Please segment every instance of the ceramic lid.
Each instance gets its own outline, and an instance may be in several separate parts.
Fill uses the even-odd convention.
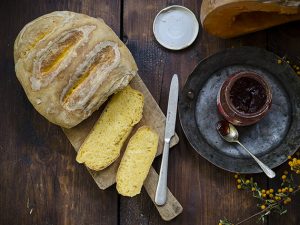
[[[153,27],[153,32],[156,39],[161,45],[169,49],[175,50],[179,50],[187,47],[193,43],[197,36],[199,29],[199,24],[193,12],[186,8],[182,6],[177,5],[173,5],[163,9],[157,14],[154,20]]]

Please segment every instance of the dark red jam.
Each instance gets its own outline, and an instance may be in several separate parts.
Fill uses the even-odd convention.
[[[230,91],[230,100],[231,100],[234,107],[239,111],[246,113],[254,113],[258,111],[263,107],[266,102],[267,98],[266,91],[264,87],[261,83],[254,79],[247,77],[241,77],[235,81]]]
[[[229,134],[230,130],[229,123],[225,120],[220,120],[222,121],[218,121],[216,125],[216,128],[219,133],[223,136],[227,136]]]

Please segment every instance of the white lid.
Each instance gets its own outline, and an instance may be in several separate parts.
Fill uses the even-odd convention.
[[[197,36],[199,29],[199,24],[193,12],[186,8],[182,6],[177,5],[173,5],[163,9],[157,14],[154,20],[153,27],[153,32],[156,39],[161,45],[169,49],[175,50],[179,50],[187,47],[193,43]]]

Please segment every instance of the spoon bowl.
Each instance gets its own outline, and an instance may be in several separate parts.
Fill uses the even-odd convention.
[[[224,120],[220,120],[216,125],[216,128],[221,137],[228,142],[232,143],[236,143],[240,145],[257,163],[265,174],[270,178],[274,178],[276,176],[275,172],[262,162],[246,148],[243,144],[239,142],[239,134],[236,128],[230,123]]]

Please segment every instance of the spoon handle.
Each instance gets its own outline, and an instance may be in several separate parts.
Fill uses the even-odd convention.
[[[237,143],[249,153],[252,158],[256,161],[266,175],[270,178],[274,178],[276,175],[274,171],[272,170],[266,165],[262,162],[254,155],[241,143],[238,141],[235,142]]]

